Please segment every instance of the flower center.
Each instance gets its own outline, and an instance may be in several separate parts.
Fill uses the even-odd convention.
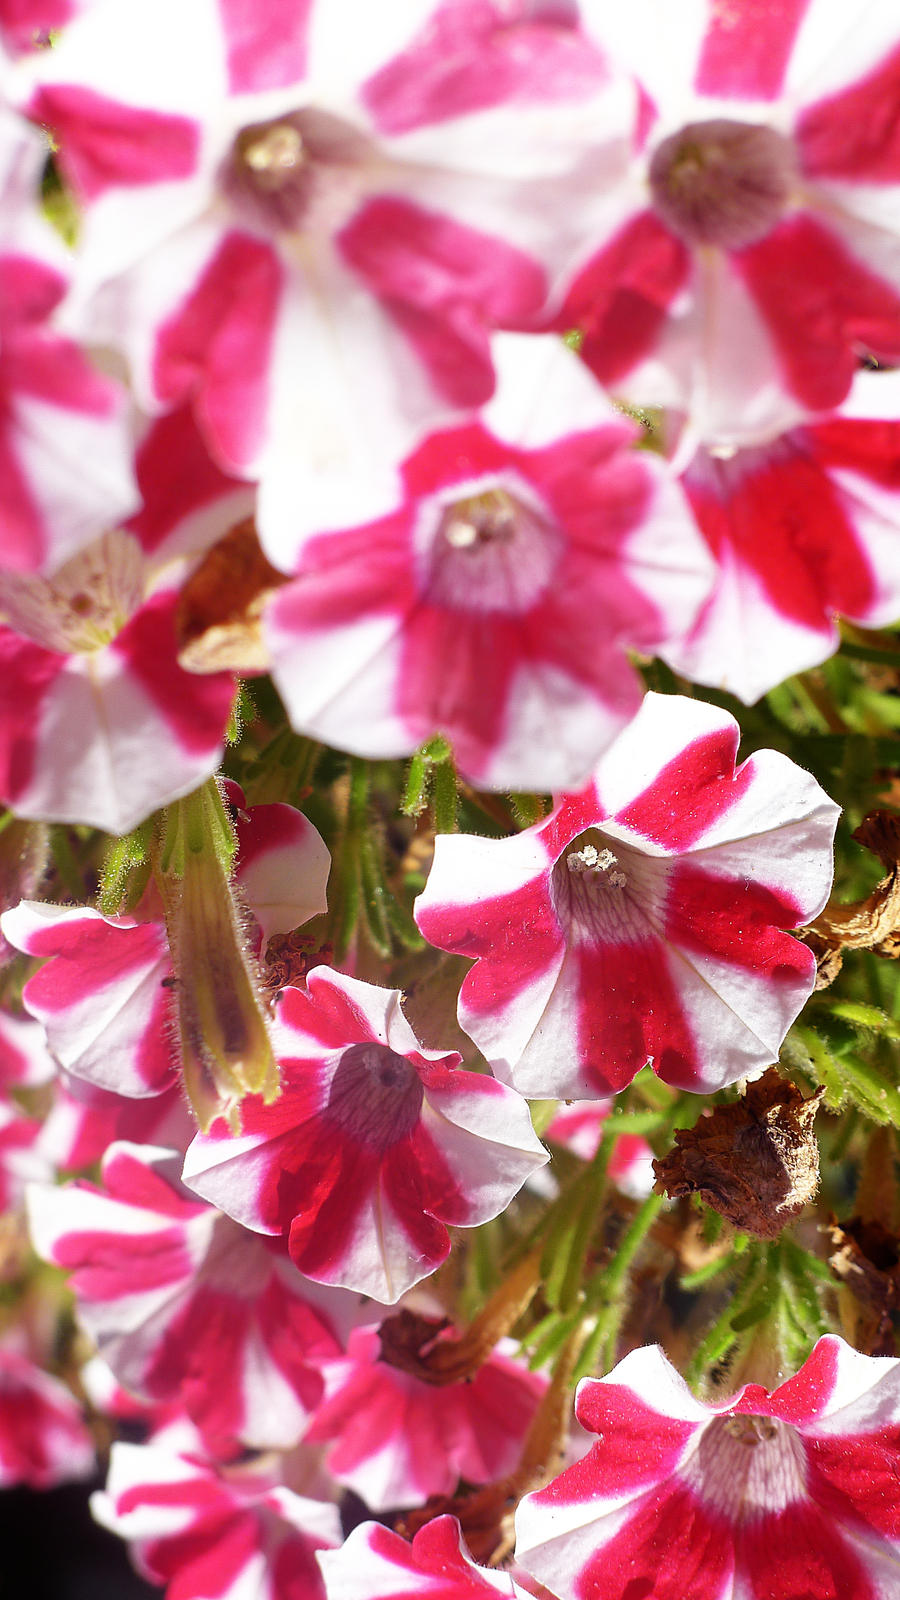
[[[104,647],[117,635],[144,600],[144,566],[141,546],[134,536],[119,529],[104,536],[67,561],[50,579],[7,573],[0,574],[0,617],[9,627],[48,650],[66,654],[90,654]]]
[[[715,1417],[703,1431],[695,1450],[679,1470],[705,1502],[733,1522],[740,1522],[783,1509],[789,1504],[806,1496],[807,1462],[801,1439],[794,1428],[780,1420],[764,1416],[738,1415]]]
[[[326,232],[340,225],[348,206],[355,199],[369,150],[364,137],[352,126],[329,114],[309,108],[265,122],[248,125],[238,133],[220,172],[221,188],[238,212],[267,231],[325,228]]]
[[[651,938],[665,892],[666,865],[663,860],[645,856],[633,847],[608,837],[593,827],[571,840],[552,868],[550,880],[551,901],[558,920],[573,943],[642,942]]]
[[[419,1119],[423,1097],[422,1085],[413,1063],[378,1042],[352,1044],[341,1054],[332,1082],[327,1108],[327,1117],[358,1142],[373,1150],[384,1152],[409,1137]]]
[[[793,147],[785,137],[768,127],[721,118],[687,125],[658,145],[650,163],[649,181],[655,209],[672,231],[691,245],[706,244],[729,250],[740,249],[762,238],[776,225],[789,203],[795,172]]]
[[[503,488],[492,487],[459,499],[442,508],[424,554],[424,586],[427,598],[438,605],[465,611],[523,613],[530,609],[549,583],[559,559],[564,540],[546,513]]]

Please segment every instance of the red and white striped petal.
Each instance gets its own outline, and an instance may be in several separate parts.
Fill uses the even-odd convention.
[[[590,1453],[545,1488],[524,1498],[517,1513],[517,1560],[561,1600],[625,1600],[636,1581],[664,1600],[688,1593],[712,1600],[734,1595],[753,1600],[802,1592],[815,1600],[847,1595],[856,1600],[891,1600],[900,1548],[900,1518],[890,1484],[898,1470],[897,1422],[900,1406],[897,1360],[861,1356],[831,1334],[820,1340],[800,1371],[771,1393],[754,1383],[711,1406],[697,1403],[657,1346],[634,1351],[604,1379],[583,1381],[576,1396],[576,1414],[582,1425],[601,1437]]]
[[[241,889],[248,901],[265,940],[277,933],[290,931],[326,910],[326,887],[331,864],[330,854],[318,831],[298,809],[283,803],[256,805],[239,817],[237,828],[239,847],[236,872]]]
[[[151,1581],[166,1586],[170,1600],[189,1595],[208,1596],[213,1600],[288,1600],[300,1593],[312,1600],[325,1600],[314,1552],[340,1542],[338,1508],[325,1502],[306,1499],[279,1485],[270,1470],[251,1467],[218,1472],[213,1462],[187,1450],[179,1452],[176,1440],[162,1436],[158,1442],[142,1445],[116,1443],[112,1449],[107,1489],[92,1496],[91,1508],[98,1522],[129,1541],[137,1568]]]
[[[233,683],[227,674],[196,675],[178,666],[175,627],[176,591],[157,591],[110,644],[91,654],[54,655],[5,628],[0,634],[0,651],[8,694],[0,752],[0,793],[22,815],[50,820],[78,821],[117,834],[128,832],[154,810],[195,788],[214,772],[222,755],[224,729],[233,697]]]
[[[272,597],[265,625],[274,674],[296,729],[370,757],[406,754],[438,730],[450,738],[459,768],[482,786],[527,789],[578,784],[639,703],[640,688],[625,649],[649,650],[689,626],[712,575],[696,529],[687,528],[684,502],[665,468],[634,449],[634,430],[608,405],[571,352],[556,339],[506,335],[494,340],[501,388],[483,412],[426,437],[403,464],[404,493],[387,517],[304,542],[296,579]]]
[[[636,128],[633,166],[604,219],[591,218],[564,276],[557,326],[585,329],[582,353],[596,375],[644,404],[675,405],[689,413],[706,442],[753,445],[791,427],[800,417],[838,406],[851,388],[861,347],[893,365],[900,345],[900,282],[896,246],[898,160],[892,130],[900,45],[896,14],[879,0],[861,11],[859,30],[849,28],[831,0],[802,0],[760,10],[744,6],[735,21],[706,0],[691,0],[675,14],[651,0],[613,16],[601,0],[587,0],[581,10],[589,33],[635,74],[644,92],[644,114]],[[679,188],[679,150],[696,150],[697,187]],[[708,185],[709,161],[716,165],[716,181]]]
[[[551,817],[512,840],[491,841],[441,835],[426,890],[416,903],[416,920],[430,943],[477,959],[460,992],[459,1020],[502,1078],[530,1096],[571,1098],[620,1090],[648,1060],[666,1081],[703,1093],[760,1070],[776,1056],[785,1033],[812,989],[815,971],[807,949],[782,932],[814,917],[828,898],[836,808],[810,776],[778,753],[762,751],[735,769],[739,727],[728,714],[698,701],[649,694],[637,716],[599,764],[585,790],[562,798]],[[528,942],[516,936],[522,925],[531,929]]]
[[[164,982],[171,968],[163,921],[139,921],[129,916],[108,917],[88,907],[72,908],[25,901],[3,915],[4,936],[17,948],[46,962],[27,982],[22,998],[26,1008],[45,1028],[49,1049],[64,1068],[102,1089],[138,1096],[158,1095],[174,1081],[175,1061],[168,1037],[169,994]]]
[[[75,1173],[95,1166],[114,1142],[121,1140],[148,1146],[184,1151],[194,1136],[196,1125],[177,1081],[173,1080],[170,1087],[155,1095],[129,1096],[97,1088],[86,1080],[62,1071],[51,1108],[42,1126],[39,1142],[41,1152],[58,1172]]]
[[[60,1382],[44,1372],[8,1340],[0,1348],[0,1489],[22,1485],[41,1490],[63,1483],[91,1477],[95,1469],[94,1449],[79,1407],[69,1390]]]
[[[896,488],[900,450],[897,383],[892,375],[862,375],[850,409],[787,433],[770,444],[717,457],[701,449],[687,468],[683,481],[719,569],[717,582],[692,631],[664,646],[661,653],[680,672],[753,701],[787,676],[822,661],[837,647],[836,613],[869,626],[880,626],[900,616],[900,583],[895,556],[900,516],[900,500]]]
[[[63,1189],[33,1186],[28,1200],[34,1246],[44,1258],[72,1272],[80,1319],[123,1386],[158,1404],[179,1398],[211,1449],[226,1456],[242,1445],[283,1449],[294,1447],[322,1391],[320,1364],[341,1352],[339,1331],[353,1312],[341,1295],[308,1285],[280,1250],[188,1196],[175,1179],[174,1152],[120,1143],[112,1146],[102,1162],[103,1188],[78,1182]]]
[[[421,1596],[430,1600],[494,1600],[497,1594],[510,1598],[522,1593],[507,1573],[477,1567],[466,1549],[458,1521],[452,1516],[440,1516],[427,1523],[409,1544],[388,1528],[369,1521],[355,1528],[339,1550],[322,1552],[318,1559],[324,1577],[327,1600],[399,1600],[406,1596]]]
[[[0,1210],[7,1212],[15,1210],[21,1203],[26,1185],[32,1182],[46,1182],[52,1177],[52,1168],[40,1144],[41,1122],[24,1114],[15,1104],[0,1102]]]
[[[47,1050],[43,1028],[29,1018],[19,1017],[0,1011],[0,1084],[5,1088],[29,1088],[51,1082],[56,1074],[56,1063]]]
[[[379,1359],[381,1345],[375,1328],[357,1328],[350,1335],[345,1358],[331,1363],[326,1370],[326,1396],[314,1413],[303,1440],[308,1444],[330,1444],[326,1465],[334,1478],[357,1492],[373,1512],[422,1504],[432,1495],[452,1495],[460,1479],[473,1483],[492,1482],[512,1471],[519,1460],[525,1435],[546,1384],[544,1378],[516,1364],[511,1358],[512,1345],[507,1342],[469,1380],[437,1388]]]
[[[0,295],[2,423],[0,427],[0,495],[4,504],[0,531],[0,568],[22,573],[51,572],[117,520],[130,514],[138,503],[124,390],[94,367],[85,352],[71,340],[61,337],[49,320],[66,291],[68,264],[59,239],[39,213],[41,176],[46,159],[46,140],[7,108],[0,105]]]
[[[221,1120],[192,1143],[185,1160],[184,1181],[245,1226],[287,1239],[292,1258],[307,1276],[391,1303],[445,1259],[450,1247],[447,1225],[473,1226],[498,1214],[547,1155],[533,1132],[526,1104],[494,1080],[456,1069],[457,1055],[422,1050],[402,1015],[399,991],[386,991],[320,967],[309,975],[308,992],[287,988],[281,998],[276,1042],[283,1092],[272,1106],[250,1096],[242,1104],[242,1134],[233,1138]]]

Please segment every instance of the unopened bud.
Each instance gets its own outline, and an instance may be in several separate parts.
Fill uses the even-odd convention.
[[[185,1087],[203,1132],[217,1116],[225,1116],[235,1131],[240,1127],[239,1103],[246,1094],[257,1093],[269,1102],[278,1096],[280,1084],[259,988],[242,936],[222,846],[229,826],[216,785],[212,781],[201,790],[169,808],[160,871],[176,984],[179,1035]]]

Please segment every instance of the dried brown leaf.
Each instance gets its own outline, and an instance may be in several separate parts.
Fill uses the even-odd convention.
[[[882,1223],[857,1216],[842,1225],[832,1224],[830,1231],[834,1249],[828,1263],[838,1280],[849,1289],[858,1305],[858,1313],[851,1317],[853,1341],[867,1354],[894,1356],[895,1348],[892,1314],[900,1308],[900,1239]]]
[[[738,1229],[763,1238],[774,1238],[816,1193],[819,1177],[818,1149],[813,1126],[822,1089],[807,1099],[772,1066],[737,1102],[704,1111],[694,1128],[676,1131],[675,1146],[663,1160],[654,1162],[655,1189],[674,1199],[694,1192]]]
[[[828,987],[841,969],[844,949],[869,949],[880,955],[894,959],[900,955],[900,814],[882,810],[870,813],[852,835],[858,842],[877,856],[888,873],[864,899],[846,905],[831,899],[820,915],[803,930],[802,936],[815,953],[817,964],[817,989]]]
[[[179,646],[178,663],[189,672],[206,673],[215,671],[252,672],[269,670],[262,633],[261,620],[265,601],[272,592],[290,580],[270,564],[261,550],[253,518],[246,518],[212,546],[182,587],[176,619]]]

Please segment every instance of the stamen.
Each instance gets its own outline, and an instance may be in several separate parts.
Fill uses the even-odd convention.
[[[273,123],[256,136],[256,130],[246,130],[250,137],[241,152],[244,161],[264,187],[277,187],[290,178],[305,159],[304,143],[299,130],[290,123]]]
[[[562,543],[560,533],[542,508],[498,485],[459,498],[437,509],[435,520],[422,523],[422,586],[434,603],[470,612],[496,611],[511,614],[526,612],[546,589],[560,558]]]
[[[566,856],[566,864],[570,873],[583,874],[589,873],[597,875],[608,873],[606,880],[612,888],[624,888],[627,884],[627,875],[618,868],[618,859],[608,847],[598,851],[595,845],[587,843],[580,850],[571,852]],[[618,869],[610,872],[611,867]]]

